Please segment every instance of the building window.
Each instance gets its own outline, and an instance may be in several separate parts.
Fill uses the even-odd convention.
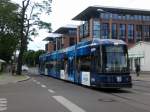
[[[130,15],[126,15],[126,20],[130,20]]]
[[[87,20],[86,22],[79,27],[80,31],[80,37],[83,37],[84,38],[89,35],[89,25]]]
[[[100,38],[100,22],[98,21],[93,21],[93,38]]]
[[[146,20],[146,16],[143,16],[142,20],[143,19],[145,22]]]
[[[107,23],[102,23],[101,28],[101,38],[105,39],[109,38],[109,24]]]
[[[142,25],[136,25],[136,41],[140,41],[142,38]]]
[[[126,25],[124,24],[120,24],[119,31],[119,38],[125,41],[126,33]]]
[[[142,20],[142,16],[140,14],[138,17],[138,20],[142,21],[140,20]]]
[[[146,21],[149,21],[149,16],[146,16]]]
[[[117,39],[117,24],[114,24],[113,22],[112,27],[112,39]]]
[[[131,42],[133,41],[134,35],[134,25],[132,24],[128,24],[128,41]]]
[[[80,32],[80,36],[81,38],[84,34],[83,35],[84,31],[83,32],[84,28],[84,25],[81,25],[79,28]]]
[[[102,19],[106,19],[106,20],[110,19],[110,13],[101,13],[101,17]]]
[[[87,20],[84,24],[84,35],[87,36],[88,36],[89,32],[89,25]]]
[[[122,15],[120,14],[118,14],[118,19],[121,20],[122,19]]]
[[[69,35],[76,35],[76,30],[72,29],[71,29],[68,31]]]
[[[75,44],[75,38],[70,38],[70,42],[69,45],[71,46]]]
[[[112,19],[117,20],[118,18],[118,14],[112,14]]]
[[[144,39],[147,41],[150,41],[150,26],[148,25],[144,25],[143,28]]]

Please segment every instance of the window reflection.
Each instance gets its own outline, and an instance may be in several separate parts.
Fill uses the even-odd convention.
[[[124,24],[120,24],[119,31],[119,38],[123,40],[125,40],[126,34],[126,25]]]
[[[131,42],[133,41],[134,35],[134,25],[132,24],[128,24],[128,41]]]

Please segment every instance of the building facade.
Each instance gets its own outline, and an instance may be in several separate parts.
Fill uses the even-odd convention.
[[[148,49],[150,49],[150,45],[148,44],[142,43],[142,47],[141,44],[137,44],[137,43],[141,43],[141,41],[149,43],[150,41],[150,11],[146,10],[138,9],[132,9],[113,7],[94,6],[90,6],[81,12],[72,19],[74,20],[83,22],[77,27],[61,27],[53,33],[57,33],[62,34],[60,38],[48,38],[47,40],[49,41],[47,45],[46,46],[48,52],[51,52],[58,49],[65,48],[82,41],[89,40],[93,38],[108,39],[120,39],[124,41],[128,44],[131,69],[131,70],[135,71],[135,63],[139,63],[142,71],[150,71],[148,67],[150,63],[149,58]]]
[[[77,31],[77,27],[75,26],[71,26],[73,27],[61,27],[54,32],[55,33],[56,33],[62,34],[61,41],[60,43],[61,45],[60,44],[61,48],[65,48],[73,45],[76,44],[77,38],[76,39]]]
[[[79,25],[77,29],[77,40],[78,42],[90,39],[91,38],[98,38],[105,39],[109,38],[114,39],[119,39],[123,40],[128,43],[129,47],[135,44],[136,42],[141,41],[150,41],[150,11],[134,9],[125,9],[121,8],[109,7],[91,6],[93,7],[89,7],[73,18],[73,20],[83,21],[83,24]]]
[[[59,28],[48,37],[45,38],[44,41],[48,41],[49,42],[45,45],[45,49],[47,53],[52,52],[56,50],[62,49],[73,45],[76,44],[77,40],[76,36],[77,34],[77,27],[75,26],[70,27],[72,26],[68,27],[61,27]]]
[[[150,55],[150,51],[149,53],[150,46],[150,42],[145,42],[141,41],[137,43],[136,43],[134,47],[130,48],[128,52],[129,52],[130,64],[130,69],[131,71],[135,71],[136,67],[135,68],[136,64],[140,65],[140,70],[146,72],[146,71],[150,72],[150,65],[149,67],[150,63],[150,57],[149,59]]]

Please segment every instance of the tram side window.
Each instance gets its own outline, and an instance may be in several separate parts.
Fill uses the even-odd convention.
[[[85,57],[81,57],[80,60],[80,71],[90,71],[91,60],[91,56],[83,56]]]
[[[55,70],[56,68],[56,61],[52,61],[49,63],[49,67],[51,70]]]
[[[61,61],[60,64],[60,69],[64,70],[64,61]]]
[[[67,62],[67,60],[62,60],[60,63],[60,67],[63,71],[65,68],[65,66]]]
[[[64,70],[64,60],[61,61],[60,59],[58,62],[57,60],[57,66],[56,64],[57,68],[56,66],[57,70]]]

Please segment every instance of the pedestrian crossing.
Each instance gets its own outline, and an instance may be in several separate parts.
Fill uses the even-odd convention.
[[[6,110],[7,110],[7,99],[5,98],[0,98],[0,112],[2,112]]]

